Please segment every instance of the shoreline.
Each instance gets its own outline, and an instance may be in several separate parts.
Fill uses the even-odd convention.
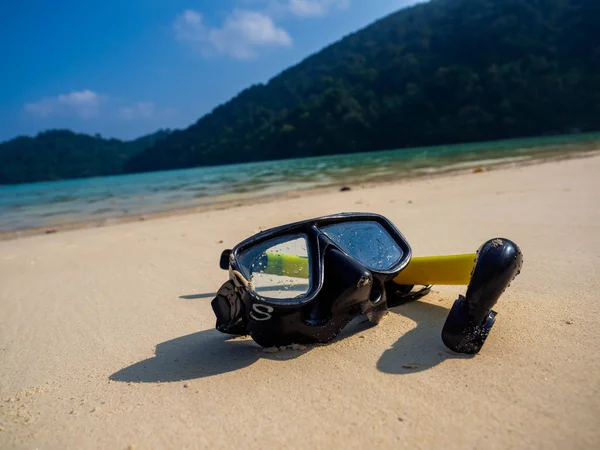
[[[481,160],[482,165],[475,168],[460,168],[444,170],[429,174],[416,174],[400,179],[393,176],[385,177],[378,181],[371,181],[359,183],[336,183],[323,187],[313,187],[300,190],[261,195],[247,199],[240,199],[213,203],[185,208],[177,208],[142,214],[125,215],[106,219],[78,221],[59,225],[31,228],[19,230],[0,232],[0,241],[6,241],[48,234],[71,231],[82,229],[89,229],[170,217],[187,215],[205,212],[231,209],[256,204],[265,204],[281,200],[312,196],[338,190],[343,186],[348,186],[352,189],[362,189],[376,187],[386,184],[403,184],[417,180],[431,180],[443,178],[447,178],[492,171],[505,170],[517,167],[524,167],[568,160],[591,158],[600,155],[600,149],[549,156],[518,161],[500,162],[485,165],[485,160]]]

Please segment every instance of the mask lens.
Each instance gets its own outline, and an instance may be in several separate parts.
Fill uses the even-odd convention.
[[[292,235],[271,240],[239,252],[237,259],[244,276],[253,283],[255,292],[265,297],[276,298],[296,298],[307,294],[310,288],[310,281],[311,265],[308,253],[306,235]]]
[[[327,236],[345,252],[366,266],[374,270],[388,270],[396,264],[402,257],[404,252],[398,244],[381,224],[375,221],[357,221],[355,222],[345,222],[323,227],[321,229]]]

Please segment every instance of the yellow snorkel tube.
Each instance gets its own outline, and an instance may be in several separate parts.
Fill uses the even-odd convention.
[[[298,278],[309,279],[309,269],[308,258],[306,257],[290,255],[280,253],[266,252],[267,262],[263,273],[267,274],[283,276],[288,276],[294,278]]]
[[[393,280],[396,284],[405,285],[468,285],[475,263],[477,256],[476,252],[468,254],[441,256],[413,257],[408,264]]]
[[[394,283],[401,285],[468,285],[477,257],[476,253],[442,256],[413,257],[405,268],[393,279]],[[266,252],[267,260],[266,268],[264,273],[268,274],[288,276],[296,278],[309,278],[307,257]]]

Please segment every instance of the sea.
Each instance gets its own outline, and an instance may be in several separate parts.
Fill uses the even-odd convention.
[[[273,161],[124,175],[0,186],[0,233],[61,226],[82,222],[100,222],[112,219],[239,201],[246,201],[261,197],[321,187],[396,180],[507,163],[520,164],[534,160],[600,150],[600,133],[591,133],[468,144],[417,148]]]

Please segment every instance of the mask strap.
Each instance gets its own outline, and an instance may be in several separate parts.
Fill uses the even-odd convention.
[[[253,283],[249,281],[238,271],[231,268],[231,265],[229,270],[230,278],[233,282],[237,290],[242,292],[245,290],[250,290],[254,291],[254,287]]]
[[[243,292],[242,288],[236,285],[235,277],[224,283],[218,291],[216,297],[212,300],[211,305],[217,319],[216,328],[219,332],[236,335],[247,335],[245,319],[244,318],[244,304],[242,300]]]

